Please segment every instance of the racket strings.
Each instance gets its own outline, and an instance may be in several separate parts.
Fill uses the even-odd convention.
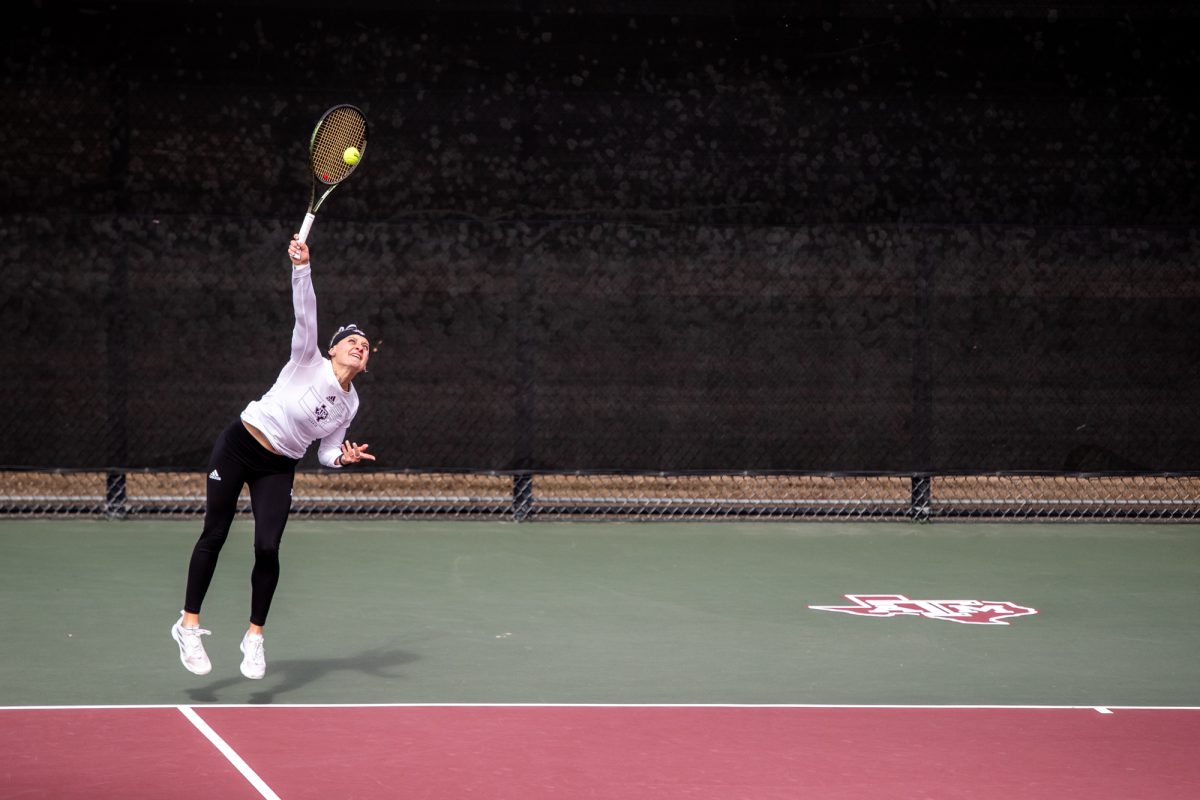
[[[355,146],[361,153],[366,148],[366,120],[357,109],[342,107],[331,111],[314,132],[311,149],[311,161],[315,178],[326,184],[335,184],[341,181],[354,169],[353,165],[346,164],[343,157],[345,149]]]

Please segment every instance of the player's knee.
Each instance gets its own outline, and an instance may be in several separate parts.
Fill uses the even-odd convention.
[[[256,560],[261,561],[277,561],[279,554],[279,542],[256,542],[254,548]]]
[[[227,539],[230,528],[229,524],[225,524],[218,522],[214,524],[206,524],[199,538],[199,544],[205,548],[221,549]]]

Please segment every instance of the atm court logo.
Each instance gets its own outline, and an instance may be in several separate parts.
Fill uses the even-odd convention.
[[[1036,615],[1038,610],[1005,601],[959,600],[914,600],[903,595],[889,594],[870,595],[866,594],[848,594],[844,595],[854,605],[842,606],[830,606],[808,605],[812,610],[837,612],[869,617],[886,618],[905,616],[914,616],[972,625],[1009,625],[1009,618]]]

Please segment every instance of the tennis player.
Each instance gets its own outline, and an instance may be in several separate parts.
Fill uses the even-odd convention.
[[[184,607],[179,620],[170,628],[184,666],[197,675],[207,674],[212,668],[200,637],[211,633],[199,627],[199,614],[235,513],[242,486],[249,485],[254,521],[254,565],[252,570],[250,624],[240,646],[243,655],[240,670],[248,679],[263,679],[266,669],[263,630],[280,574],[278,552],[289,513],[296,465],[313,442],[319,438],[318,460],[326,467],[337,468],[376,458],[366,452],[368,447],[343,438],[360,405],[352,380],[367,369],[370,350],[367,333],[353,324],[340,327],[330,340],[327,359],[319,350],[316,299],[312,281],[308,247],[296,235],[290,245],[292,295],[295,315],[290,358],[267,394],[249,404],[217,440],[208,465],[206,512],[203,531],[194,547],[189,564]]]

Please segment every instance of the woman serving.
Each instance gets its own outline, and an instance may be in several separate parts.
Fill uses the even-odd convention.
[[[184,608],[171,630],[185,668],[198,675],[208,674],[212,667],[200,637],[211,633],[199,627],[199,614],[236,511],[238,498],[244,484],[249,486],[254,520],[254,554],[249,627],[241,642],[241,671],[247,678],[261,679],[266,669],[263,630],[280,574],[278,552],[289,513],[296,466],[310,445],[319,438],[318,459],[325,467],[336,468],[376,458],[366,452],[368,446],[344,439],[360,404],[352,380],[367,368],[370,348],[367,333],[352,324],[340,327],[330,340],[326,358],[320,351],[317,335],[317,312],[307,245],[298,241],[298,234],[288,246],[293,265],[291,280],[295,317],[290,358],[271,388],[259,400],[251,402],[217,440],[208,464],[207,505],[203,529],[189,562]]]

